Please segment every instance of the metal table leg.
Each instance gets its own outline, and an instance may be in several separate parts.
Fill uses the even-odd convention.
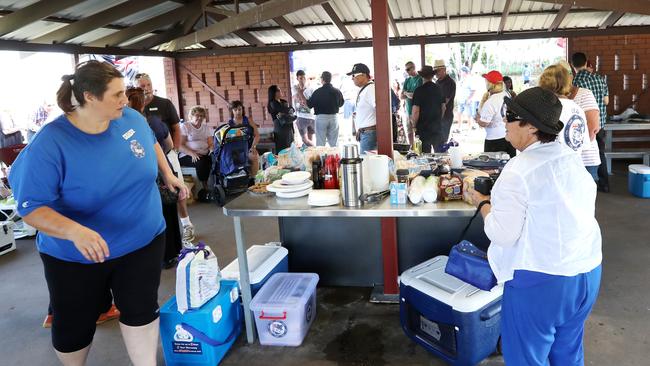
[[[605,152],[612,152],[613,146],[613,131],[611,130],[605,130]],[[606,161],[607,173],[608,175],[612,175],[611,170],[611,158],[606,156]]]
[[[250,303],[252,298],[251,293],[249,273],[244,236],[240,217],[233,217],[234,224],[235,236],[240,277],[240,284],[241,288],[247,339],[248,343],[251,344],[255,342],[255,330],[253,326],[253,321],[250,309]]]

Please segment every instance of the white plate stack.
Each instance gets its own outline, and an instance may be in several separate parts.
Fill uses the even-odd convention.
[[[298,171],[300,172],[293,172],[283,175],[281,180],[278,180],[267,186],[267,190],[275,193],[278,198],[296,198],[308,195],[312,190],[313,182],[309,179],[311,175],[309,172]]]

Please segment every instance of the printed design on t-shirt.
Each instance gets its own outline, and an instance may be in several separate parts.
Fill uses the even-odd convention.
[[[130,146],[131,150],[136,158],[143,158],[145,155],[145,150],[143,146],[136,140],[135,139],[130,141]]]
[[[564,136],[566,144],[575,151],[579,150],[582,147],[583,143],[584,134],[586,129],[584,120],[581,116],[577,114],[573,114],[569,119],[566,124],[564,132]]]

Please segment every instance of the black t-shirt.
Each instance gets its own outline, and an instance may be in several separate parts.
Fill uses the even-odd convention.
[[[154,116],[158,117],[171,130],[172,127],[180,122],[178,114],[174,106],[170,100],[156,96],[154,96],[153,100],[149,104],[145,106],[144,111],[145,116],[149,117]]]
[[[450,99],[447,103],[445,112],[444,117],[446,119],[453,119],[453,115],[454,101],[456,90],[456,84],[454,80],[448,75],[445,78],[437,81],[437,85],[441,88],[441,92],[443,97],[443,103],[446,99]]]
[[[307,104],[309,108],[314,108],[314,114],[318,115],[321,114],[332,115],[337,114],[339,109],[344,103],[344,99],[340,90],[334,87],[329,83],[325,83],[323,86],[315,90],[310,98],[308,99]]]
[[[413,106],[418,106],[420,109],[419,116],[416,127],[418,133],[439,133],[441,130],[441,107],[444,100],[439,86],[432,82],[426,82],[422,85],[415,89],[413,97]]]

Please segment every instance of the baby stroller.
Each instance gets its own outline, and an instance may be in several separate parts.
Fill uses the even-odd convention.
[[[216,200],[219,205],[223,207],[227,195],[239,193],[246,191],[249,185],[249,166],[248,157],[251,135],[250,137],[246,126],[236,127],[232,127],[228,124],[224,124],[217,129],[214,134],[214,145],[212,174],[215,176],[215,186]]]

